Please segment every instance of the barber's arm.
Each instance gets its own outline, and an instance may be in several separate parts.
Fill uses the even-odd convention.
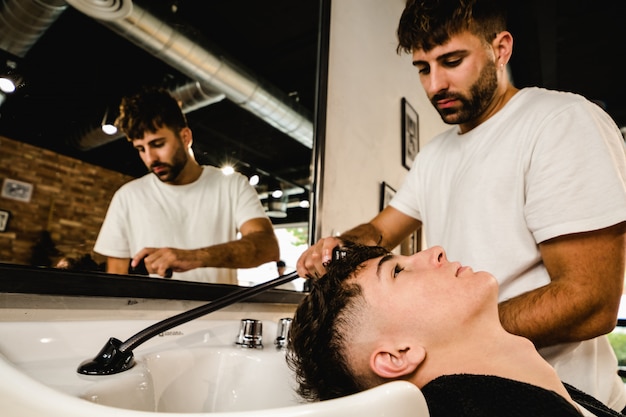
[[[245,222],[240,229],[242,237],[236,240],[199,249],[189,250],[170,248],[144,248],[133,257],[132,266],[135,267],[144,257],[147,270],[151,273],[155,273],[165,277],[168,269],[177,272],[183,272],[201,267],[246,268],[255,267],[267,262],[279,260],[279,245],[271,222],[266,218],[255,218]]]
[[[390,250],[394,248],[422,224],[422,223],[390,206],[388,206],[369,222],[361,224],[343,233],[338,237],[331,237],[323,238],[305,251],[297,261],[296,268],[299,276],[312,278],[322,276],[326,270],[324,264],[331,260],[333,249],[344,241],[350,241],[367,245],[377,245],[382,246]]]
[[[623,287],[626,252],[626,222],[611,227],[595,231],[561,236],[541,243],[540,248],[544,263],[551,278],[550,284],[503,302],[499,306],[500,319],[503,325],[509,332],[527,337],[539,348],[561,343],[585,340],[610,332],[614,329]]]
[[[207,266],[233,268],[248,268],[255,267],[267,262],[278,261],[280,257],[279,244],[272,225],[268,218],[256,218],[248,221],[243,224],[240,229],[242,237],[238,240],[210,247],[209,254],[206,259]]]

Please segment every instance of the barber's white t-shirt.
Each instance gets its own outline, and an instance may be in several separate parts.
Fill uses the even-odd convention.
[[[437,136],[421,150],[403,184],[389,204],[396,209],[423,222],[425,237],[429,246],[440,245],[446,250],[448,258],[470,266],[475,270],[488,270],[499,280],[501,301],[548,284],[550,279],[541,260],[538,243],[560,235],[601,229],[626,220],[626,161],[624,141],[618,128],[605,112],[581,96],[537,88],[527,88],[520,91],[495,115],[471,131],[461,135],[456,127]],[[616,358],[607,338],[603,336],[589,341],[561,345],[539,350],[541,354],[554,366],[563,380],[619,410],[626,406],[626,391],[616,372]]]

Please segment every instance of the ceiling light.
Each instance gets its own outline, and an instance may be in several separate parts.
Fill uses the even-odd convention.
[[[233,167],[229,165],[226,165],[221,168],[222,173],[227,176],[233,174],[235,171]]]
[[[3,76],[1,77],[0,78],[0,91],[4,92],[5,93],[12,93],[16,90],[17,86],[16,82],[12,79],[7,76]]]
[[[10,94],[16,91],[18,87],[22,86],[23,81],[22,77],[18,71],[18,64],[16,60],[12,59],[7,59],[0,62],[0,91],[7,94]]]
[[[249,179],[249,181],[250,185],[255,186],[259,184],[260,178],[258,174],[253,174]]]
[[[285,193],[282,196],[277,198],[272,195],[268,196],[268,209],[266,213],[269,217],[280,218],[287,218],[287,207],[288,197]]]
[[[101,128],[104,133],[108,135],[114,135],[116,134],[118,130],[117,127],[112,124],[107,124],[109,123],[101,125]]]
[[[108,110],[107,108],[103,117],[101,124],[101,131],[107,135],[115,135],[118,131],[117,127],[112,123],[111,124],[108,120]]]

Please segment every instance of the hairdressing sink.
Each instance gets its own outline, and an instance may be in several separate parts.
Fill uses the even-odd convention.
[[[129,370],[112,375],[94,376],[78,374],[77,369],[81,362],[94,356],[108,338],[130,336],[154,323],[144,320],[104,321],[30,322],[1,322],[0,327],[0,400],[3,416],[14,417],[41,415],[52,417],[145,417],[155,412],[166,417],[210,414],[217,417],[322,416],[341,416],[355,413],[364,416],[429,416],[425,401],[419,390],[411,384],[398,381],[358,394],[336,400],[304,404],[295,392],[294,378],[286,364],[284,351],[273,346],[278,324],[263,320],[263,348],[244,348],[234,344],[240,324],[237,320],[197,320],[176,327],[148,341],[134,351],[136,364]]]

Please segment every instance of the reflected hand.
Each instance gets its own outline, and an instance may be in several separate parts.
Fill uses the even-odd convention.
[[[317,243],[306,250],[299,258],[296,265],[296,269],[300,277],[315,278],[319,278],[326,273],[326,269],[325,265],[332,260],[333,249],[342,244],[342,239],[335,237],[321,238]]]
[[[145,264],[145,268],[149,274],[157,274],[166,278],[171,278],[173,272],[184,272],[196,268],[195,261],[192,255],[191,251],[171,248],[144,248],[135,255],[131,262],[131,267],[135,268],[143,262]]]

